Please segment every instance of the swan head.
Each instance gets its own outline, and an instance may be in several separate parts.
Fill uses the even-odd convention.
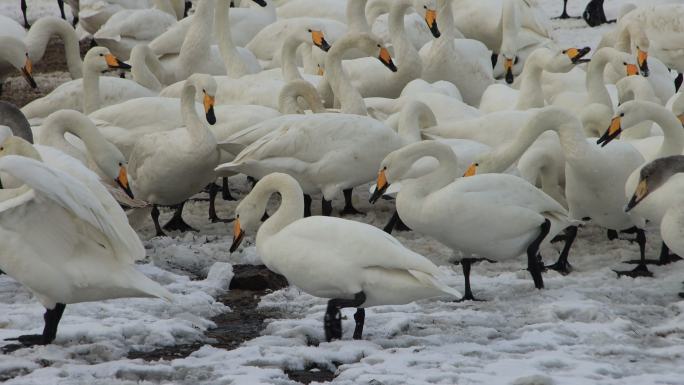
[[[649,43],[648,39],[644,36],[639,36],[636,40],[636,57],[638,66],[641,73],[643,77],[648,77],[650,73],[648,63],[648,57]]]
[[[202,74],[193,74],[188,78],[185,87],[194,87],[197,93],[201,93],[206,120],[210,125],[214,125],[216,122],[216,117],[214,112],[215,98],[217,90],[217,85],[213,76]]]
[[[437,5],[435,0],[414,0],[414,7],[422,18],[424,19],[428,27],[434,38],[439,38],[441,34],[438,27],[437,20]]]
[[[389,50],[383,45],[381,40],[375,36],[367,33],[362,33],[360,34],[353,34],[347,35],[347,38],[355,38],[354,42],[358,48],[371,57],[376,57],[389,69],[393,72],[397,72],[398,70],[393,61]]]
[[[126,69],[131,69],[131,66],[121,61],[117,58],[105,47],[94,47],[88,51],[84,59],[84,65],[89,68],[102,73],[112,70],[121,69],[128,70]]]
[[[565,60],[566,58],[570,59],[571,64],[577,64],[590,61],[583,58],[589,53],[591,49],[590,47],[576,48],[573,47],[560,52],[565,56],[560,57]]]
[[[328,42],[327,42],[321,29],[313,28],[307,28],[307,32],[311,35],[311,42],[317,47],[326,52],[331,48]]]
[[[93,159],[102,172],[121,188],[130,198],[134,199],[134,195],[129,185],[127,168],[128,164],[124,156],[117,147],[107,141],[105,148]]]
[[[611,120],[609,127],[602,136],[598,139],[597,144],[599,144],[603,147],[619,136],[625,127],[627,128],[635,126],[645,120],[650,120],[650,115],[649,111],[652,106],[658,106],[657,104],[645,101],[633,101],[635,100],[622,103],[617,109]]]
[[[625,208],[627,212],[631,210],[650,194],[664,184],[674,175],[678,173],[684,172],[684,155],[675,155],[656,159],[645,165],[640,171],[639,181],[633,195]]]
[[[32,76],[33,70],[32,63],[26,46],[22,41],[12,37],[0,37],[0,50],[2,58],[1,59],[10,63],[10,64],[21,72],[22,76],[31,87],[35,89],[38,86]]]
[[[684,93],[681,93],[673,103],[671,109],[672,107],[672,112],[676,115],[684,127]]]
[[[4,135],[4,137],[0,143],[0,157],[2,157],[10,155],[14,155],[26,157],[41,161],[42,161],[41,157],[31,143],[17,136],[15,136],[11,135]]]

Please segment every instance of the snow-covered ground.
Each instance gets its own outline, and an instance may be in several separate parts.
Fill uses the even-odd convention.
[[[655,278],[617,278],[612,268],[628,268],[619,261],[638,257],[638,247],[625,240],[608,241],[604,231],[589,224],[581,229],[570,258],[575,270],[569,277],[550,272],[544,275],[546,290],[535,290],[523,260],[497,264],[483,263],[473,266],[473,293],[487,302],[456,303],[445,300],[424,301],[403,306],[387,306],[368,309],[363,341],[352,341],[352,310],[345,311],[344,340],[324,343],[322,320],[326,302],[289,287],[263,297],[260,307],[277,309],[282,318],[271,320],[261,336],[229,352],[206,345],[186,358],[154,362],[126,359],[128,352],[206,341],[203,332],[212,326],[211,317],[231,310],[214,299],[229,286],[233,263],[260,263],[250,238],[233,256],[229,252],[232,234],[229,223],[208,224],[206,201],[188,202],[185,219],[201,231],[165,238],[153,238],[153,228],[147,216],[140,221],[139,230],[148,252],[148,260],[138,268],[173,292],[179,298],[172,305],[156,299],[125,299],[67,306],[54,345],[19,350],[0,357],[0,382],[10,377],[9,384],[292,384],[283,369],[304,369],[314,365],[338,372],[334,384],[356,385],[441,384],[487,384],[544,385],[613,384],[618,385],[684,384],[684,302],[676,294],[684,289],[684,262],[662,267],[650,266]],[[0,340],[42,330],[42,308],[30,293],[4,274],[0,278]],[[396,234],[403,244],[441,264],[450,285],[462,290],[463,280],[459,267],[450,266],[450,249],[429,238],[411,232]],[[554,37],[565,46],[595,46],[602,33],[613,26],[590,29],[581,20],[553,21]],[[384,200],[370,207],[366,188],[358,188],[355,205],[367,215],[353,218],[382,227],[391,214],[391,205]],[[47,13],[58,15],[56,0],[29,1],[30,20]],[[18,0],[0,0],[0,13],[19,19]],[[562,0],[539,0],[550,17],[561,13]],[[655,256],[660,246],[656,227],[649,230],[648,255]],[[244,177],[231,178],[233,190],[239,198],[248,190]],[[219,201],[219,216],[231,217],[236,203]],[[605,0],[608,17],[615,14],[624,0]],[[569,14],[580,15],[586,1],[570,0]],[[552,262],[558,255],[558,247],[542,251],[546,262]],[[193,281],[190,276],[209,277]],[[339,209],[343,202],[335,201],[334,206]],[[314,213],[321,209],[314,202]],[[164,211],[162,221],[171,214]]]

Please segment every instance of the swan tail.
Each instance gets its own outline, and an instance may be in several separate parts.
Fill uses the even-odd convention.
[[[463,296],[459,291],[448,286],[433,275],[425,272],[414,270],[408,270],[411,275],[415,278],[421,283],[427,286],[432,287],[447,294],[451,295],[457,298],[461,298]]]
[[[138,291],[142,293],[146,296],[152,297],[156,297],[165,300],[169,302],[174,302],[175,299],[173,294],[156,282],[146,276],[132,267],[136,273],[132,276],[130,281],[133,287]]]

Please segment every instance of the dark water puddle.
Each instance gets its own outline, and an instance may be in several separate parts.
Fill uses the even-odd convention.
[[[230,307],[232,311],[216,316],[212,320],[217,326],[204,334],[212,340],[209,345],[219,348],[229,350],[234,349],[246,341],[256,338],[265,327],[264,323],[266,319],[278,317],[277,311],[256,309],[262,296],[272,291],[287,287],[287,282],[285,278],[268,270],[265,266],[241,265],[233,265],[235,275],[230,284],[230,290],[217,298],[218,301]],[[133,359],[141,358],[148,361],[169,360],[186,357],[206,343],[196,343],[162,348],[147,352],[133,351],[128,354],[128,358]]]
[[[286,370],[285,372],[291,380],[304,384],[308,384],[312,382],[328,382],[332,381],[335,377],[335,373],[324,368],[321,368],[316,366],[312,366],[304,370]]]

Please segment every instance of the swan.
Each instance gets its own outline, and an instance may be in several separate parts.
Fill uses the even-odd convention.
[[[479,108],[483,112],[487,113],[507,109],[525,110],[531,108],[539,108],[545,106],[545,100],[541,83],[543,71],[556,73],[563,72],[569,72],[590,50],[589,46],[581,49],[573,48],[556,52],[546,48],[542,47],[537,49],[527,58],[521,74],[519,91],[500,84],[492,84],[483,93]]]
[[[79,19],[79,0],[65,0],[70,7],[73,18],[72,25],[74,29],[78,23]],[[28,30],[33,27],[29,23],[27,17],[27,9],[26,0],[21,0],[20,6],[22,13],[24,24],[24,28]],[[65,22],[67,19],[64,10],[64,0],[57,0],[58,5],[60,10],[61,17]]]
[[[8,102],[0,101],[0,126],[4,126],[9,127],[13,135],[18,136],[27,141],[33,144],[33,135],[30,124],[19,108]]]
[[[366,18],[370,27],[371,25],[371,32],[382,39],[386,43],[390,44],[393,36],[390,30],[389,23],[391,7],[395,3],[390,0],[372,0],[367,3],[366,10]],[[406,35],[408,40],[417,51],[432,39],[432,34],[424,21],[424,17],[419,15],[420,9],[416,8],[417,12],[411,12],[403,16],[403,22]],[[458,31],[459,38],[463,36]]]
[[[193,229],[182,220],[182,210],[184,202],[193,195],[199,192],[216,177],[213,170],[218,164],[220,156],[215,137],[198,116],[193,103],[195,93],[201,91],[204,96],[204,106],[207,119],[211,125],[216,122],[213,112],[216,83],[210,75],[194,74],[186,81],[181,98],[181,111],[185,126],[174,130],[154,133],[143,136],[138,140],[130,154],[129,161],[130,186],[134,196],[154,205],[151,213],[157,235],[164,235],[158,221],[159,214],[158,205],[179,205],[173,219],[164,227],[169,230],[179,230],[183,231]],[[180,180],[184,183],[174,183]]]
[[[167,0],[153,0],[153,9],[125,9],[114,14],[99,29],[93,36],[99,45],[106,47],[115,55],[125,60],[129,59],[131,49],[138,44],[147,44],[167,30],[177,22],[177,17],[171,3]]]
[[[43,17],[36,21],[28,32],[23,40],[28,50],[30,58],[33,64],[40,62],[44,55],[51,36],[56,35],[60,37],[64,44],[65,56],[68,70],[72,79],[80,79],[83,75],[82,62],[80,54],[79,39],[76,33],[69,23],[61,19],[54,17]]]
[[[235,251],[248,232],[253,232],[259,225],[270,196],[278,192],[282,198],[279,209],[259,227],[256,233],[256,248],[264,264],[271,270],[285,276],[289,283],[314,296],[329,299],[324,321],[325,337],[327,341],[342,338],[341,308],[356,307],[354,339],[362,339],[366,307],[405,304],[416,300],[447,295],[459,297],[460,293],[444,284],[439,268],[426,258],[408,249],[393,237],[370,225],[348,220],[318,216],[302,218],[304,206],[302,189],[293,178],[286,174],[274,173],[262,179],[236,209],[231,252]]]
[[[9,37],[13,37],[22,41],[26,34],[26,30],[18,23],[13,19],[9,17],[4,15],[0,15],[0,36]]]
[[[152,0],[79,0],[80,5],[79,14],[79,24],[87,33],[92,34],[96,33],[99,29],[111,16],[120,11],[126,9],[149,9],[152,5]],[[172,0],[175,9],[177,5],[183,6],[183,0]],[[184,8],[180,8],[181,14]]]
[[[653,193],[666,186],[669,180],[684,172],[684,157],[681,155],[675,155],[656,159],[645,165],[640,171],[640,176],[637,187],[627,205],[626,209],[628,212],[635,208],[639,203]],[[681,225],[684,221],[684,206],[681,198],[673,197],[673,203],[676,199],[676,203],[667,208],[659,225],[661,237],[664,245],[668,249],[665,252],[673,251],[676,255],[684,255],[684,246],[683,242],[684,236]]]
[[[7,76],[9,75],[13,68],[20,71],[22,75],[31,88],[37,88],[37,85],[32,76],[32,63],[26,47],[22,41],[12,37],[0,36],[0,96],[2,93],[2,86]]]
[[[543,133],[551,129],[558,133],[565,162],[565,196],[571,218],[578,220],[589,218],[598,225],[609,230],[626,230],[636,227],[637,237],[641,252],[641,259],[645,259],[645,244],[644,223],[627,215],[624,211],[623,187],[631,173],[643,163],[644,159],[640,152],[627,141],[620,141],[617,145],[602,150],[596,143],[596,138],[585,138],[581,121],[569,110],[555,106],[548,106],[537,111],[509,144],[495,149],[492,153],[480,155],[469,169],[469,174],[502,172],[515,162],[532,144]],[[549,267],[563,273],[570,273],[571,267],[567,261],[570,249],[578,232],[578,225],[571,225],[566,232],[567,236],[565,245],[557,263]]]
[[[126,159],[116,146],[105,139],[88,117],[79,112],[71,110],[61,110],[49,115],[42,123],[40,133],[36,139],[36,143],[45,146],[49,146],[57,149],[76,159],[99,175],[104,184],[118,185],[130,198],[134,198],[128,184],[127,167]],[[73,145],[64,137],[68,133],[75,136],[82,142],[82,148]]]
[[[135,269],[135,261],[144,258],[145,250],[135,231],[131,228],[124,212],[99,182],[97,176],[69,157],[64,155],[62,160],[74,171],[67,173],[40,162],[40,155],[24,154],[35,159],[14,155],[3,156],[0,160],[0,171],[10,174],[24,183],[20,188],[0,190],[0,232],[5,241],[0,256],[0,268],[29,289],[46,309],[44,317],[45,325],[42,334],[20,336],[13,339],[25,346],[50,344],[55,339],[59,322],[67,304],[128,297],[157,297],[173,301],[171,293]],[[6,147],[3,143],[2,152],[11,150],[12,144]]]
[[[53,112],[63,109],[71,109],[83,112],[87,114],[101,107],[118,103],[133,98],[154,95],[154,92],[143,87],[133,81],[116,77],[100,77],[100,73],[106,71],[114,69],[130,69],[129,65],[119,60],[104,47],[94,47],[88,51],[84,59],[83,72],[83,79],[73,80],[62,84],[46,96],[32,101],[23,107],[22,111],[29,120],[36,119],[42,119]]]
[[[384,66],[373,58],[368,57],[345,61],[343,63],[343,67],[352,81],[352,85],[365,97],[378,97],[395,98],[400,95],[407,83],[421,76],[422,70],[422,62],[418,52],[408,38],[404,25],[404,14],[413,4],[413,0],[398,0],[393,2],[390,10],[389,23],[391,39],[395,58],[399,64],[397,72],[388,72]]]
[[[343,23],[347,23],[346,8],[348,1],[332,0],[289,0],[276,8],[277,19],[285,19],[303,17],[310,17],[328,19],[334,20]]]
[[[520,178],[506,174],[486,174],[457,179],[457,157],[447,145],[433,141],[423,141],[411,144],[388,155],[380,165],[377,180],[377,189],[371,197],[371,203],[375,202],[392,183],[402,180],[403,186],[396,199],[396,206],[400,217],[413,230],[433,237],[453,249],[461,251],[466,257],[461,260],[465,278],[465,291],[464,300],[474,300],[470,285],[470,264],[474,255],[495,260],[503,260],[515,258],[527,251],[528,267],[537,288],[544,288],[538,256],[539,247],[568,226],[574,223],[569,217],[568,212],[556,201]],[[425,156],[431,156],[439,160],[439,166],[435,171],[416,179],[403,179],[406,173],[416,161]]]
[[[482,94],[488,86],[494,83],[490,55],[485,45],[478,41],[469,39],[455,39],[455,31],[454,27],[451,0],[438,0],[438,10],[428,8],[425,14],[428,25],[437,39],[421,48],[419,53],[423,63],[423,69],[422,78],[429,82],[444,80],[451,82],[458,87],[464,102],[475,107],[479,105]]]
[[[619,106],[611,122],[610,126],[598,142],[607,148],[622,131],[645,120],[652,120],[662,128],[664,135],[660,141],[659,147],[654,157],[646,160],[675,155],[681,155],[684,149],[684,133],[681,122],[677,115],[658,104],[644,101],[629,101]],[[668,208],[675,204],[675,199],[681,190],[682,182],[676,175],[664,186],[641,201],[639,205],[630,211],[630,215],[640,220],[648,220],[654,223],[660,223]],[[631,196],[638,184],[640,172],[644,164],[643,164],[631,173],[625,185],[624,194],[627,197]],[[677,259],[670,256],[665,245],[662,246],[660,259],[655,263],[664,264]],[[651,275],[645,265],[648,261],[641,261],[633,273],[647,276]],[[684,116],[684,109],[678,113]]]

